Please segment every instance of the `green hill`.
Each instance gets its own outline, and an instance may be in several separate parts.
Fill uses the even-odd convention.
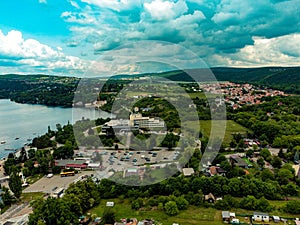
[[[211,70],[214,75],[218,81],[246,82],[267,86],[274,88],[283,90],[289,93],[295,93],[300,94],[300,67],[274,67],[252,68],[223,68],[212,68]],[[194,81],[188,74],[192,74],[200,77],[201,73],[201,80],[209,81],[210,80],[208,76],[203,77],[203,73],[208,74],[209,73],[207,69],[191,69],[193,70],[179,71],[174,71],[166,72],[158,74],[152,74],[152,76],[159,76],[167,78],[174,81]]]

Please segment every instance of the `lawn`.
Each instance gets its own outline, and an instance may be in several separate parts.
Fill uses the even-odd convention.
[[[240,125],[232,120],[227,120],[226,123],[223,122],[225,121],[221,121],[217,123],[215,123],[214,134],[214,136],[219,137],[221,136],[223,129],[224,129],[223,124],[226,124],[225,136],[224,137],[223,141],[225,145],[229,145],[230,141],[231,142],[233,134],[235,133],[239,133],[243,134],[247,132],[248,129]],[[211,129],[212,123],[211,125],[211,120],[200,120],[200,131],[205,134],[204,135],[208,137],[210,136]],[[186,122],[185,125],[187,126],[191,126],[194,130],[195,123],[191,122]]]
[[[197,97],[200,99],[215,98],[219,96],[221,95],[219,95],[210,93],[200,92],[191,92],[193,93],[188,93],[192,99],[195,99]]]
[[[34,192],[32,193],[22,193],[21,200],[23,202],[29,202],[33,200],[35,200],[39,198],[44,196],[44,193],[38,192]]]
[[[247,164],[253,166],[252,162],[249,162],[251,161],[247,158],[242,158]]]
[[[28,177],[26,180],[28,184],[33,184],[34,183],[43,177],[45,175],[39,174],[35,174],[35,175]]]
[[[99,206],[96,207],[89,211],[91,215],[94,214],[101,217],[104,210],[106,206],[105,205],[107,201],[111,201],[115,202],[114,210],[116,213],[116,218],[118,222],[122,218],[137,218],[138,220],[145,219],[153,219],[165,225],[171,225],[174,223],[178,223],[181,225],[220,225],[224,224],[221,217],[221,210],[217,210],[213,208],[205,208],[201,207],[191,206],[186,210],[180,211],[178,215],[174,216],[169,216],[165,214],[165,212],[156,209],[142,210],[132,210],[130,203],[128,199],[123,200],[121,199],[109,199],[105,200],[102,200]],[[267,213],[271,216],[276,215],[281,217],[292,218],[299,217],[299,215],[293,215],[280,212],[277,210]],[[239,214],[253,214],[253,211],[251,211],[240,209],[233,209],[229,212],[234,212],[238,215]],[[270,201],[271,204],[275,206],[280,206],[284,205],[287,201]],[[239,221],[249,223],[251,218],[246,218],[242,216],[238,216],[236,217],[241,220]],[[283,222],[277,223],[271,221],[267,224],[273,225],[278,224],[284,224]],[[256,222],[258,224],[266,224],[262,223]]]
[[[115,202],[114,209],[116,213],[116,218],[118,222],[122,218],[137,218],[138,220],[145,219],[153,219],[166,225],[172,225],[173,223],[177,223],[187,225],[219,225],[223,224],[221,220],[221,211],[211,208],[199,208],[194,206],[190,206],[188,210],[179,211],[181,212],[175,216],[169,216],[165,214],[165,212],[157,210],[132,210],[130,203],[128,199],[124,200],[116,199],[110,199],[106,200],[102,200],[99,206],[95,207],[90,211],[91,215],[94,214],[101,217],[104,210],[106,206],[105,205],[107,201],[111,201]]]

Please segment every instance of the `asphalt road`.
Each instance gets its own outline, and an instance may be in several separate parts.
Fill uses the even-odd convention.
[[[80,171],[79,173],[74,176],[64,177],[59,176],[61,175],[56,175],[50,178],[44,177],[39,180],[25,189],[24,188],[23,193],[40,192],[52,194],[53,193],[59,188],[63,188],[65,189],[72,183],[77,179],[80,180],[80,177],[86,175],[90,176],[91,174],[95,174],[95,172],[93,171]]]

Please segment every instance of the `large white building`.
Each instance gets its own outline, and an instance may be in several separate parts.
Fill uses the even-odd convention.
[[[165,123],[158,118],[143,117],[142,114],[138,113],[135,113],[130,115],[129,125],[132,126],[138,125],[140,129],[141,128],[161,128],[165,127]]]

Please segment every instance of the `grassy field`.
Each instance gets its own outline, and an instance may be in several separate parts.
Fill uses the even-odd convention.
[[[111,199],[107,200],[102,200],[99,206],[95,208],[90,211],[91,215],[94,214],[101,217],[105,208],[106,201],[111,201],[115,202],[114,209],[116,213],[116,218],[118,222],[122,218],[137,218],[138,220],[145,219],[153,219],[166,225],[172,225],[173,223],[177,223],[187,225],[219,225],[223,224],[221,220],[221,211],[216,210],[212,208],[200,208],[192,206],[187,210],[182,210],[178,215],[174,216],[169,216],[165,214],[165,212],[157,210],[132,210],[129,201],[130,200]]]
[[[232,139],[232,135],[235,133],[242,133],[240,134],[246,133],[248,129],[231,120],[227,120],[226,125],[226,129],[224,138],[224,142],[227,146],[229,144]],[[204,133],[204,135],[208,137],[210,136],[211,128],[211,120],[201,120],[200,123],[200,131]],[[217,136],[221,136],[222,130],[224,129],[222,124],[224,124],[221,121],[220,123],[216,123],[216,128],[213,130],[217,133],[214,134]],[[195,123],[191,122],[186,122],[185,125],[190,126],[194,129]],[[218,130],[221,133],[219,134],[218,135]]]
[[[221,95],[219,95],[210,93],[200,92],[191,92],[193,93],[188,93],[192,99],[195,99],[197,97],[200,99],[215,98],[219,96]]]
[[[138,220],[145,219],[153,219],[165,225],[171,225],[174,223],[178,223],[181,225],[220,225],[224,224],[221,218],[221,210],[217,210],[213,208],[202,208],[194,206],[190,206],[187,210],[182,210],[178,215],[174,216],[169,216],[165,214],[165,212],[156,209],[152,210],[132,210],[128,199],[124,200],[118,199],[110,199],[101,201],[100,205],[90,211],[91,215],[94,214],[101,217],[106,206],[105,205],[107,201],[111,201],[115,202],[114,209],[116,213],[116,218],[118,222],[122,218],[137,218]],[[292,218],[295,217],[299,217],[299,215],[286,214],[276,210],[268,214],[271,216],[276,215],[282,217]],[[253,214],[253,211],[249,211],[241,209],[233,209],[229,211],[238,214]],[[285,201],[270,201],[272,205],[277,206],[281,206],[285,204]],[[250,219],[245,217],[237,216],[238,219],[242,222],[250,223]],[[275,223],[271,221],[267,224],[273,225],[278,224],[284,224],[283,222]],[[265,224],[261,223],[255,222],[258,224]],[[290,223],[294,224],[291,220]]]
[[[33,200],[35,200],[39,198],[44,196],[44,193],[38,192],[34,192],[32,193],[22,193],[21,200],[23,202],[29,202]]]

